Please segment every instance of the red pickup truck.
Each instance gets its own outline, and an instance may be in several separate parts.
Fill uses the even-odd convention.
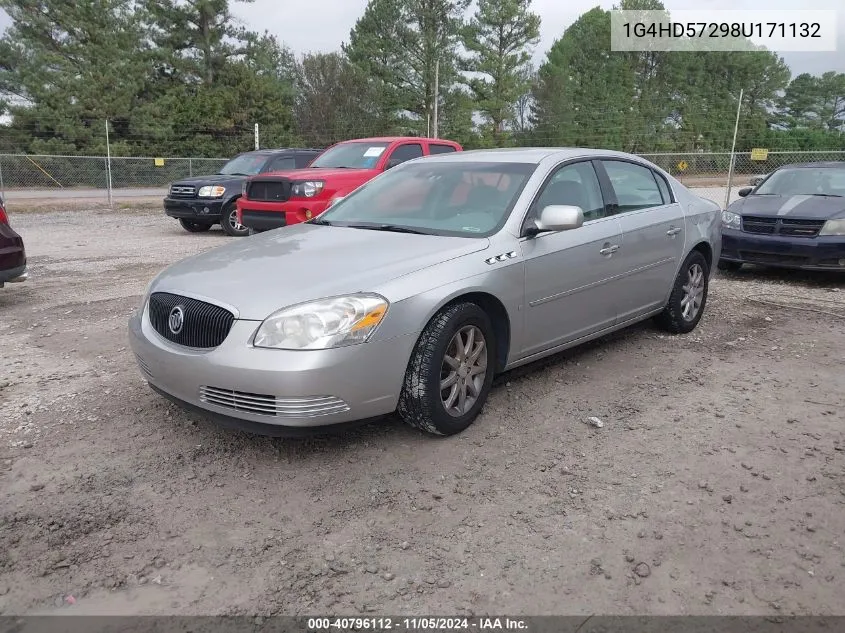
[[[308,168],[267,173],[249,178],[244,184],[242,196],[237,200],[237,222],[255,232],[272,229],[309,220],[323,212],[334,202],[384,171],[406,161],[428,155],[462,151],[461,145],[450,140],[414,137],[381,137],[345,141],[331,146],[310,163]]]

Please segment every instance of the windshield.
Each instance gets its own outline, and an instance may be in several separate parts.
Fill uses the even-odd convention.
[[[511,163],[455,162],[454,161],[410,163],[399,167],[371,181],[321,215],[315,222],[348,227],[425,233],[434,235],[472,237],[486,237],[493,234],[503,226],[526,182],[536,168],[535,164]]]
[[[223,175],[245,175],[250,176],[258,174],[267,160],[267,156],[263,154],[253,154],[243,154],[234,158],[225,164],[219,173]]]
[[[309,167],[316,168],[342,168],[371,169],[375,167],[379,159],[389,145],[387,142],[345,142],[337,145],[327,150],[316,159]]]
[[[791,168],[779,170],[775,172],[752,193],[755,195],[781,195],[785,196],[800,195],[818,195],[845,196],[845,167],[808,167],[804,168]]]

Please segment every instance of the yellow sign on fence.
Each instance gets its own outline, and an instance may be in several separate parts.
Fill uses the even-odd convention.
[[[688,166],[687,162],[682,160],[677,165],[677,169],[680,171],[685,171],[688,167]]]
[[[165,162],[164,158],[154,158],[154,163],[156,167],[163,167],[165,163]]]
[[[764,148],[753,148],[751,151],[751,155],[750,157],[752,161],[766,161],[768,157],[769,150]]]

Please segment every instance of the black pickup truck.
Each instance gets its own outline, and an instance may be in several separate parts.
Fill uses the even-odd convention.
[[[185,178],[171,184],[168,194],[164,201],[164,209],[167,216],[177,219],[185,230],[194,233],[208,231],[212,225],[219,223],[227,234],[233,236],[246,236],[249,230],[237,222],[236,201],[242,194],[243,184],[248,177],[269,172],[304,168],[323,151],[318,149],[283,148],[279,149],[258,150],[240,154],[225,164],[218,174]]]

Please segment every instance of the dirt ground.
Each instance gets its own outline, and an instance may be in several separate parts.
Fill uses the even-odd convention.
[[[153,209],[11,215],[28,246],[32,278],[0,292],[0,613],[241,614],[845,614],[845,326],[845,277],[750,270],[714,279],[704,321],[691,335],[670,337],[645,324],[499,378],[481,418],[461,436],[443,439],[427,437],[394,420],[328,438],[273,440],[224,430],[171,405],[145,387],[127,345],[126,321],[154,273],[177,259],[228,242],[219,230],[191,236]],[[605,421],[600,430],[584,423],[589,415]]]

